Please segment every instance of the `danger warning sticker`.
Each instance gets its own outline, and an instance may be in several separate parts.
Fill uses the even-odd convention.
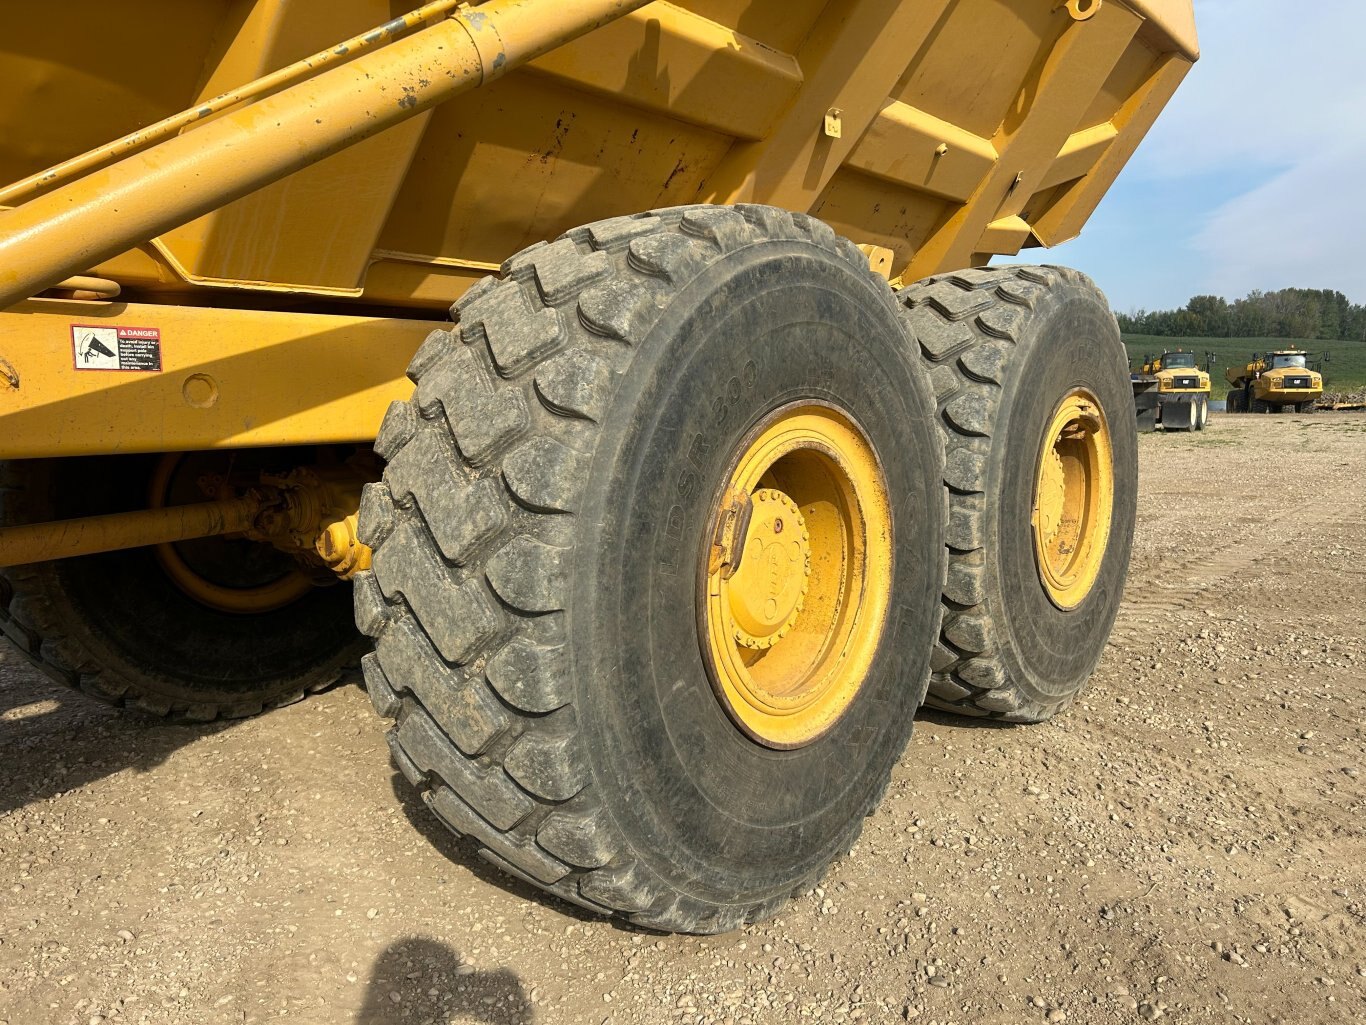
[[[72,325],[72,335],[74,366],[76,370],[92,370],[158,372],[162,370],[159,328],[77,325]]]

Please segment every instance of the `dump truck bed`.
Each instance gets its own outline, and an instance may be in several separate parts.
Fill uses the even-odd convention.
[[[383,306],[440,308],[519,249],[596,218],[679,204],[759,202],[812,213],[857,242],[890,250],[888,271],[908,281],[1075,236],[1197,56],[1194,26],[1187,0],[915,0],[839,3],[822,0],[695,1],[687,4],[654,3],[526,66],[92,269],[135,295],[233,290],[261,292],[253,305],[278,307],[281,293]],[[0,182],[11,182],[240,85],[408,9],[386,0],[199,2],[74,0],[59,19],[42,6],[22,5],[9,15],[0,68]]]

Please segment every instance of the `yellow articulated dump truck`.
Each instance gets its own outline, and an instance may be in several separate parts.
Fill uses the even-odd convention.
[[[885,789],[921,703],[1014,722],[1042,721],[1068,706],[1098,661],[1122,593],[1134,525],[1136,444],[1125,355],[1105,298],[1079,272],[989,261],[1075,236],[1198,56],[1190,0],[686,0],[440,0],[414,8],[385,0],[77,0],[13,6],[0,59],[0,317],[0,630],[44,672],[95,697],[156,716],[193,720],[250,715],[324,688],[358,662],[400,768],[435,814],[500,869],[592,910],[663,930],[720,932],[773,915],[848,849]]]
[[[1139,370],[1131,375],[1138,432],[1150,432],[1160,426],[1165,430],[1201,431],[1208,425],[1211,384],[1207,364],[1205,368],[1198,367],[1195,354],[1181,350],[1162,352],[1159,356],[1145,356]]]
[[[1228,394],[1228,411],[1236,413],[1314,412],[1323,390],[1322,375],[1307,366],[1308,353],[1302,349],[1272,351],[1264,355],[1254,353],[1249,363],[1228,369],[1225,374],[1230,387]]]

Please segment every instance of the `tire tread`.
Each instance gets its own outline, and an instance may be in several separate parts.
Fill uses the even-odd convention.
[[[943,599],[943,624],[925,704],[960,714],[1019,722],[1039,722],[1058,714],[1072,703],[1073,697],[1044,703],[1025,696],[1009,677],[995,649],[996,625],[986,607],[987,467],[997,413],[1021,327],[1049,291],[1064,283],[1094,287],[1086,276],[1069,268],[1014,266],[965,270],[926,279],[896,293],[909,328],[918,342],[921,358],[935,384],[941,433],[945,443],[945,480],[950,502],[947,537],[949,568]]]
[[[305,696],[328,689],[358,664],[359,652],[295,688],[271,696],[268,700],[252,699],[213,702],[168,700],[146,689],[139,675],[118,665],[106,664],[71,633],[67,625],[72,614],[53,563],[42,563],[0,569],[0,635],[9,640],[35,668],[54,681],[101,702],[171,722],[198,723],[248,717],[302,700]],[[44,499],[36,491],[29,463],[0,461],[0,521],[7,523],[39,522],[51,518]]]
[[[471,838],[490,864],[580,906],[659,929],[712,933],[761,919],[816,883],[815,875],[787,892],[744,905],[716,906],[677,892],[636,857],[588,781],[583,739],[571,703],[563,620],[576,511],[597,431],[623,370],[666,305],[667,296],[728,251],[776,238],[810,241],[872,276],[866,257],[819,221],[765,207],[679,207],[598,222],[518,254],[453,306],[454,329],[434,332],[411,362],[415,388],[411,415],[393,411],[386,418],[386,483],[367,488],[361,538],[375,549],[373,569],[357,577],[357,622],[376,642],[375,662],[367,668],[377,710],[398,720],[389,737],[397,766],[450,828]],[[462,536],[460,494],[480,488],[483,531],[477,539]],[[467,694],[458,713],[449,708],[446,693]],[[861,829],[861,815],[848,836],[847,850]],[[507,312],[520,309],[525,332]]]

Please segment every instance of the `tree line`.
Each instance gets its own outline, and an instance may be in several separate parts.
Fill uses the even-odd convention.
[[[1277,338],[1337,340],[1366,340],[1366,306],[1350,302],[1343,293],[1333,290],[1287,288],[1271,292],[1253,291],[1243,298],[1230,302],[1222,297],[1209,295],[1195,296],[1180,310],[1140,310],[1116,315],[1123,333],[1175,337]]]

